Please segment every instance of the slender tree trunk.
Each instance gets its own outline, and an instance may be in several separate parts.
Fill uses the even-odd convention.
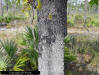
[[[7,0],[6,4],[7,16],[8,14],[8,0]]]
[[[14,16],[16,15],[16,1],[14,5],[13,3],[13,6],[14,10],[13,8]]]
[[[0,0],[0,16],[3,16],[3,11],[2,4],[2,0]]]
[[[87,9],[87,0],[85,0],[84,5],[85,5],[84,8],[84,22],[86,21]],[[85,23],[85,24],[86,24],[87,23]]]
[[[38,53],[39,53],[38,64],[39,68],[38,66],[40,73],[40,75],[64,75],[64,40],[63,42],[65,35],[66,37],[67,32],[66,21],[67,20],[66,15],[67,14],[66,11],[67,0],[40,0],[41,2],[42,8],[39,10],[38,10],[37,14],[38,18],[38,22],[39,38],[39,49]]]
[[[98,2],[97,13],[98,15],[99,13],[99,0]]]
[[[87,14],[88,6],[88,0],[85,0],[85,16]]]
[[[89,33],[89,31],[86,25],[87,14],[88,6],[88,0],[85,0],[85,5],[84,16],[84,27]]]

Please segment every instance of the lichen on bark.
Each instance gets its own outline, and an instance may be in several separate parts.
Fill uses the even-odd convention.
[[[39,55],[40,53],[38,60],[39,61],[38,64],[39,62],[38,66],[39,64],[40,75],[64,75],[64,37],[65,37],[67,33],[66,32],[66,0],[41,0],[42,5],[42,9],[41,7],[40,11],[37,12],[38,18],[38,23],[39,39]],[[48,17],[49,13],[51,13],[52,17],[51,21]]]

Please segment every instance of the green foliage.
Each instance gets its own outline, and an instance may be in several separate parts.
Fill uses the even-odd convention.
[[[99,21],[94,21],[96,22],[92,25],[95,26],[99,26]]]
[[[34,15],[34,20],[37,20],[37,15]]]
[[[7,68],[9,64],[9,59],[6,55],[4,56],[3,57],[2,53],[0,49],[0,71],[6,71]]]
[[[27,26],[26,29],[25,34],[24,32],[25,36],[26,41],[27,39],[27,44],[30,44],[29,46],[31,47],[29,48],[35,49],[35,46],[37,49],[38,45],[38,34],[37,27],[33,27],[35,28],[33,30],[32,27]]]
[[[37,0],[38,6],[37,4],[37,8],[39,11],[42,7],[41,1],[39,0]]]
[[[95,26],[99,26],[99,19],[97,19],[93,18],[92,20],[86,23],[86,24],[88,27]]]
[[[29,64],[27,64],[31,66],[30,67],[34,70],[35,70],[39,67],[37,66],[38,64],[38,52],[37,54],[38,46],[38,29],[36,25],[34,28],[33,28],[29,26],[27,26],[24,33],[23,34],[19,34],[21,35],[17,38],[17,43],[21,45],[19,46],[22,46],[23,47],[21,52],[22,56],[24,54],[27,58],[31,59],[29,60]]]
[[[85,21],[85,24],[88,26],[92,25],[91,24],[91,19],[92,21],[91,17],[87,17]]]
[[[22,52],[23,55],[24,53],[27,57],[27,58],[31,59],[29,60],[30,64],[29,65],[31,66],[33,70],[36,70],[37,69],[38,61],[37,62],[38,58],[38,53],[34,50],[30,50],[28,47],[27,49],[23,49]]]
[[[77,25],[83,26],[84,24],[84,17],[81,15],[72,15],[70,16],[71,15],[67,16],[67,24],[69,27],[74,26],[79,26]],[[99,15],[92,16],[88,15],[87,14],[85,23],[87,27],[98,26],[99,26],[99,18],[97,16]]]
[[[26,62],[29,61],[29,60],[30,59],[25,56],[20,56],[17,60],[13,68],[14,71],[24,71],[24,69],[21,69],[26,66]]]
[[[3,48],[7,53],[10,57],[14,57],[15,54],[17,50],[17,46],[15,42],[11,40],[5,40],[2,42],[1,40],[1,44]]]
[[[89,4],[92,6],[94,5],[98,5],[99,3],[98,4],[99,0],[90,0]]]
[[[19,16],[13,16],[9,14],[8,16],[0,16],[0,23],[4,23],[2,22],[7,23],[9,23],[14,20],[18,20],[25,19]]]
[[[23,4],[22,2],[23,7],[22,12],[26,15],[24,16],[29,17],[29,12],[32,8],[32,7],[28,2],[28,0],[23,0]]]
[[[33,29],[31,27],[27,26],[25,30],[25,36],[28,41],[33,40],[34,40],[33,33]]]
[[[67,26],[72,27],[70,26],[74,26],[74,16],[72,14],[71,16],[67,16]]]
[[[68,37],[66,42],[65,43],[65,55],[64,53],[65,57],[65,62],[68,61],[68,62],[73,60],[70,59],[76,59],[73,57],[76,53],[77,57],[76,58],[77,62],[75,63],[79,64],[79,62],[82,66],[84,64],[88,65],[84,67],[88,68],[86,67],[90,68],[88,67],[97,68],[95,67],[99,66],[98,64],[99,62],[99,58],[98,60],[99,56],[99,52],[98,49],[99,51],[99,46],[98,45],[99,45],[97,41],[98,41],[98,38],[94,38],[92,39],[93,36],[92,35],[80,34],[70,34],[66,37]],[[69,67],[69,71],[70,71],[74,72],[74,71],[72,71],[74,68],[75,67],[75,72],[76,72],[77,72],[76,69],[77,70],[76,66],[77,65],[73,66],[73,69]],[[66,73],[73,75],[70,73],[68,73],[68,70],[66,70]],[[76,75],[80,75],[78,71],[78,73],[79,74],[74,74]],[[96,44],[97,43],[97,46]],[[74,51],[76,52],[73,52]],[[74,53],[71,53],[72,52]],[[73,56],[70,56],[71,55]],[[82,70],[83,72],[83,69]]]
[[[74,19],[75,24],[79,24],[83,23],[83,19],[82,15],[76,15]]]
[[[17,6],[20,5],[20,0],[17,0],[16,4]]]
[[[95,26],[99,26],[99,18],[96,17],[98,16],[93,16],[95,17],[87,17],[86,20],[86,24],[88,27]]]
[[[0,70],[5,70],[7,69],[17,71],[23,71],[28,69],[26,68],[31,69],[32,67],[32,70],[37,70],[38,66],[38,54],[36,50],[38,49],[38,29],[36,25],[34,28],[28,26],[27,28],[26,26],[26,30],[23,35],[22,35],[17,38],[21,38],[22,39],[17,39],[18,44],[21,44],[20,45],[20,46],[22,46],[23,47],[18,48],[17,47],[17,46],[19,47],[19,46],[19,45],[16,45],[16,44],[15,42],[11,40],[7,40],[1,41],[1,46],[4,51],[5,51],[7,58],[3,58],[4,54],[1,53],[0,56],[0,63],[3,63],[1,64],[0,65]],[[16,54],[16,51],[20,49],[21,50],[19,54]],[[10,61],[9,63],[7,60],[8,58]],[[25,65],[30,65],[29,67]]]
[[[38,27],[36,25],[34,28],[34,35],[35,39],[36,49],[38,49],[39,38],[38,35]]]
[[[72,26],[74,26],[74,22],[71,20],[67,20],[67,25],[71,27]]]
[[[64,58],[65,62],[72,62],[76,60],[76,56],[71,53],[73,52],[70,52],[69,48],[65,47],[64,50]],[[66,47],[67,45],[72,39],[72,37],[67,35],[64,40],[65,44]]]
[[[71,53],[70,52],[68,48],[66,46],[64,49],[64,61],[67,62],[72,62],[76,60],[76,56]]]
[[[91,52],[93,55],[92,50],[98,50],[99,47],[98,47],[96,43],[98,39],[97,38],[92,40],[91,39],[90,37],[94,37],[92,36],[87,35],[87,36],[83,34],[69,34],[71,35],[67,35],[70,36],[69,39],[70,41],[67,43],[65,43],[66,47],[68,47],[72,52],[73,50],[75,54],[78,53],[82,53],[83,54],[84,53]]]
[[[65,44],[67,44],[71,41],[72,37],[68,35],[67,35],[64,40]]]
[[[24,34],[25,34],[25,39],[27,42],[27,47],[28,45],[27,49],[24,49],[23,51],[26,55],[27,53],[27,55],[30,59],[31,66],[34,68],[32,69],[37,68],[38,60],[37,62],[38,57],[38,54],[36,50],[38,49],[38,33],[37,29],[38,31],[37,27],[33,27],[35,28],[33,29],[30,27],[26,27],[26,30]]]

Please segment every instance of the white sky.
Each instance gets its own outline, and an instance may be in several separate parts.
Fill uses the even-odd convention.
[[[71,0],[69,1],[80,3],[84,2],[86,0]],[[91,0],[87,0],[89,1]]]

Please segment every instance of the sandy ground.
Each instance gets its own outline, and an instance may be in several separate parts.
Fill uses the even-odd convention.
[[[26,26],[28,25],[29,26],[30,25],[30,21],[16,21],[9,23],[15,27],[9,29],[5,28],[0,28],[0,39],[4,39],[9,38],[7,39],[12,39],[16,37],[17,33],[19,33],[23,32]],[[69,33],[73,33],[86,34],[92,34],[96,36],[99,36],[99,27],[92,27],[88,28],[89,32],[83,27],[69,27],[67,28],[68,30],[67,31],[69,35]],[[34,24],[36,24],[38,23],[34,21]]]

